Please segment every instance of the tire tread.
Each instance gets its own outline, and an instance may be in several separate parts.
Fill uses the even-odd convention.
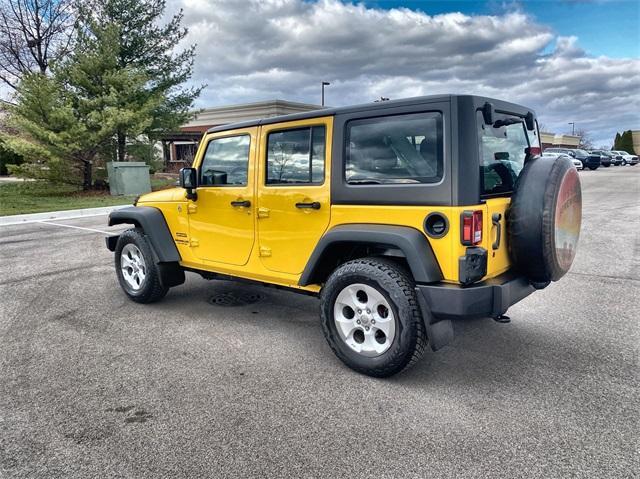
[[[169,289],[161,284],[158,268],[154,261],[150,244],[146,238],[142,229],[138,228],[133,228],[125,231],[121,234],[116,246],[115,263],[118,279],[122,288],[129,298],[134,301],[139,303],[146,304],[156,302],[163,298],[167,293]],[[130,294],[123,285],[123,280],[121,277],[119,260],[122,249],[127,243],[133,243],[140,248],[144,256],[147,267],[148,276],[147,283],[140,294],[136,295]]]
[[[397,292],[403,296],[409,304],[411,313],[409,327],[415,331],[415,343],[410,345],[409,350],[404,353],[397,354],[382,367],[371,368],[354,365],[349,360],[336,345],[336,341],[342,341],[339,337],[335,337],[328,324],[332,317],[326,317],[325,308],[325,298],[323,293],[322,307],[322,326],[324,334],[331,348],[338,358],[354,370],[364,374],[376,377],[386,377],[396,374],[413,366],[422,358],[427,348],[428,340],[424,323],[417,299],[413,280],[406,270],[391,260],[384,258],[365,257],[347,262],[341,265],[332,273],[323,289],[325,294],[325,288],[333,282],[335,278],[349,273],[360,274],[366,274],[367,270],[374,272],[374,279],[376,273],[385,276],[396,284]]]

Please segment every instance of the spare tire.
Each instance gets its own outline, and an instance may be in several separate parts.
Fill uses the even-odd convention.
[[[535,287],[545,287],[551,281],[557,281],[569,270],[575,256],[581,225],[582,203],[580,180],[576,169],[568,158],[538,157],[527,161],[515,185],[515,189],[507,215],[508,244],[510,256],[515,268],[529,279]]]

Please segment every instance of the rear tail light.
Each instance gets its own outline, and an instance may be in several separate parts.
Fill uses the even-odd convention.
[[[476,210],[474,211],[464,211],[461,215],[461,243],[466,246],[472,246],[481,243],[482,239],[482,235],[483,217],[482,210]]]
[[[529,147],[529,154],[533,156],[534,155],[541,155],[541,148],[539,147]]]

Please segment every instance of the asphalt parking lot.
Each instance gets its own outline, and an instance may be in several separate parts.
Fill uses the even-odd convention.
[[[639,466],[639,391],[638,384],[640,261],[640,165],[581,172],[584,198],[583,231],[574,268],[564,279],[510,309],[511,324],[499,324],[490,319],[457,322],[455,343],[436,353],[429,353],[418,366],[392,379],[378,380],[353,373],[335,358],[322,336],[316,299],[287,292],[222,281],[207,281],[192,273],[159,304],[139,305],[127,300],[116,282],[112,254],[103,247],[106,216],[0,227],[0,477],[390,477],[510,477],[637,477]],[[257,303],[233,307],[209,304],[209,298],[224,293],[263,295]]]

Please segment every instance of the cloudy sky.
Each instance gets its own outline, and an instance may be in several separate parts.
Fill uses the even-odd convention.
[[[189,33],[188,42],[198,44],[194,82],[208,84],[196,106],[204,107],[277,98],[319,104],[321,80],[332,82],[326,89],[326,104],[334,106],[368,102],[383,96],[393,99],[439,93],[476,93],[520,103],[534,108],[548,131],[567,132],[572,128],[567,123],[575,121],[578,128],[587,130],[598,145],[610,145],[616,131],[640,128],[640,3],[635,0],[501,2],[443,1],[372,1],[359,3],[334,0],[170,0],[169,11],[183,9]]]

